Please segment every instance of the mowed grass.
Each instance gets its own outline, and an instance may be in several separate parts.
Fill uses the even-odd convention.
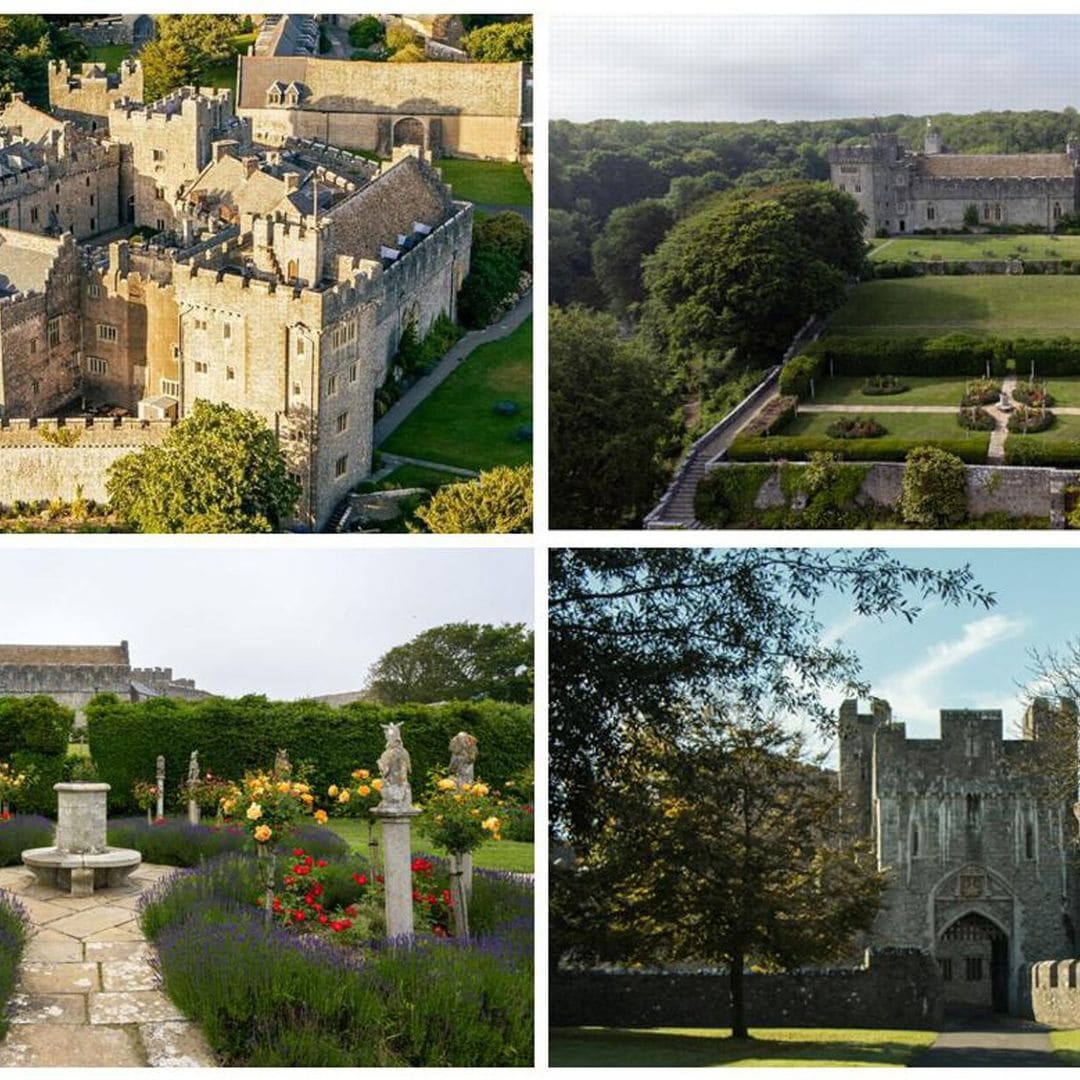
[[[1053,1031],[1049,1033],[1050,1042],[1054,1053],[1060,1064],[1067,1066],[1080,1067],[1080,1029]]]
[[[925,236],[896,238],[890,241],[883,239],[872,248],[870,256],[872,262],[923,261],[963,261],[989,259],[1003,259],[1017,255],[1026,260],[1080,259],[1080,236],[1065,236],[1053,237],[1043,234],[1012,235],[984,235],[933,237]]]
[[[441,169],[444,181],[451,184],[456,198],[476,203],[501,205],[532,206],[532,189],[526,178],[521,165],[516,162],[499,162],[444,158],[435,163]]]
[[[131,55],[131,46],[123,44],[104,45],[88,48],[87,53],[88,61],[104,64],[107,72],[117,72],[122,61]]]
[[[807,400],[804,404],[849,404],[861,410],[871,409],[879,405],[899,406],[918,405],[951,406],[958,407],[968,381],[962,378],[909,376],[897,374],[897,379],[908,386],[908,390],[900,394],[880,395],[866,395],[862,393],[866,380],[861,377],[820,378],[815,380],[815,397]],[[1080,385],[1076,390],[1080,396]]]
[[[629,1029],[571,1028],[551,1030],[549,1045],[551,1066],[663,1067],[724,1066],[826,1067],[831,1066],[903,1066],[937,1039],[934,1032],[899,1030],[752,1028],[750,1040],[731,1040],[730,1029]]]
[[[433,492],[444,485],[461,482],[467,478],[453,474],[423,467],[406,464],[398,467],[377,483],[380,490],[420,487]]]
[[[230,38],[230,45],[234,51],[233,57],[226,61],[208,68],[203,72],[200,80],[200,85],[231,89],[235,98],[237,78],[237,62],[236,57],[241,54],[246,54],[249,46],[254,43],[257,36],[255,32],[240,34]]]
[[[827,429],[831,424],[846,417],[874,417],[886,430],[886,438],[931,442],[942,439],[961,439],[973,434],[960,427],[955,415],[951,414],[898,413],[875,414],[873,408],[854,410],[849,414],[835,413],[804,413],[794,418],[778,434],[786,437],[795,436],[827,437]],[[848,440],[852,442],[873,443],[874,439]]]
[[[857,285],[847,303],[834,316],[829,326],[832,334],[882,336],[936,336],[957,332],[986,336],[994,335],[1038,338],[1080,335],[1080,276],[993,276],[929,277],[872,281]]]
[[[532,423],[532,317],[528,318],[508,337],[479,346],[442,384],[435,389],[379,447],[387,452],[479,471],[499,465],[519,466],[532,461],[532,442],[515,437],[519,429]],[[493,411],[497,402],[511,400],[521,407],[515,415],[505,416]]]
[[[1037,440],[1041,442],[1080,442],[1080,416],[1064,416],[1055,413],[1053,425],[1045,431],[1032,434],[1010,433],[1008,440],[1021,440],[1026,439]]]
[[[1047,386],[1056,406],[1073,407],[1080,407],[1080,376],[1055,376],[1047,380]]]
[[[534,844],[507,840],[494,841],[489,839],[474,854],[474,866],[485,869],[513,871],[523,873],[532,873],[534,869]],[[368,832],[366,823],[356,819],[333,818],[326,826],[345,839],[352,849],[366,856],[368,852]],[[432,853],[433,849],[429,840],[415,826],[411,831],[411,847],[414,852]]]

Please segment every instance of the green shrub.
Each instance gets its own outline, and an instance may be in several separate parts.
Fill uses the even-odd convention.
[[[1048,430],[1055,424],[1055,414],[1049,409],[1029,407],[1025,405],[1018,405],[1008,418],[1007,426],[1010,433],[1027,435],[1034,434]]]
[[[826,433],[829,438],[846,440],[853,439],[876,439],[887,435],[887,429],[873,417],[840,417],[827,426]]]
[[[1080,440],[1055,440],[1049,441],[1021,435],[1013,435],[1006,440],[1005,451],[1005,464],[1023,466],[1041,466],[1067,469],[1072,468],[1080,468]]]
[[[719,466],[706,473],[699,482],[695,493],[694,508],[696,519],[705,525],[718,528],[747,521],[754,514],[754,502],[761,487],[773,472],[771,464],[736,468]]]
[[[486,781],[500,787],[532,760],[533,727],[529,707],[488,701],[386,706],[360,701],[338,709],[320,702],[270,702],[256,695],[237,699],[215,698],[199,701],[156,698],[137,703],[125,702],[112,695],[100,695],[87,706],[90,750],[103,779],[112,785],[110,808],[119,813],[137,811],[131,792],[134,781],[152,776],[157,754],[166,753],[171,761],[186,763],[192,751],[197,749],[203,769],[226,779],[239,779],[246,770],[270,766],[278,749],[286,748],[293,763],[311,765],[313,786],[323,790],[331,783],[340,781],[343,769],[372,768],[386,744],[382,726],[390,722],[404,723],[404,739],[411,755],[414,775],[420,777],[449,761],[448,739],[463,729],[478,737],[481,768]],[[166,802],[171,806],[182,778],[174,768]]]
[[[348,38],[351,45],[358,49],[367,49],[377,42],[382,40],[384,36],[384,29],[380,20],[373,15],[368,14],[361,17],[349,27]]]
[[[517,287],[520,273],[520,266],[513,256],[503,251],[473,250],[469,274],[459,295],[459,316],[466,326],[474,328],[485,327],[492,322],[500,308]]]
[[[773,436],[768,438],[739,436],[733,442],[727,453],[728,460],[736,462],[754,462],[784,460],[805,461],[815,452],[826,452],[835,454],[839,460],[856,461],[904,461],[911,450],[918,446],[923,445],[924,441],[886,437],[866,441],[834,439],[822,436]],[[989,441],[988,434],[978,434],[952,440],[936,440],[935,444],[970,464],[985,464]]]
[[[819,376],[821,357],[813,354],[803,353],[794,357],[784,365],[779,378],[779,393],[803,400],[810,398],[811,382]]]
[[[876,279],[884,279],[907,278],[920,276],[920,269],[912,262],[906,259],[898,261],[885,261],[871,263],[873,271],[872,276]]]
[[[993,431],[997,425],[996,419],[981,406],[965,406],[960,409],[957,416],[960,426],[966,430],[977,431]]]
[[[861,392],[864,396],[894,396],[909,391],[909,386],[890,374],[869,375],[865,380]]]
[[[57,801],[53,786],[64,780],[65,755],[50,754],[28,750],[19,750],[10,755],[10,763],[16,772],[27,772],[33,779],[13,802],[19,812],[52,816],[56,813]]]
[[[1006,362],[1012,343],[1005,339],[976,337],[971,335],[957,333],[933,338],[862,336],[846,336],[826,337],[810,345],[804,353],[820,358],[821,370],[837,376],[861,376],[898,374],[910,376],[984,376],[988,365],[992,374],[1003,375],[1006,371]]]
[[[52,755],[65,755],[75,715],[47,695],[36,695],[28,698],[0,698],[0,759],[17,750],[30,750]]]
[[[909,453],[903,479],[899,509],[906,524],[924,528],[946,528],[957,525],[967,517],[966,470],[962,459],[935,446],[920,446]]]

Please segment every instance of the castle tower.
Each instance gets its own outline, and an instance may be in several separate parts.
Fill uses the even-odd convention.
[[[836,147],[829,150],[830,180],[833,186],[850,194],[866,217],[865,236],[874,236],[880,231],[891,233],[907,231],[906,220],[899,207],[907,198],[908,173],[907,168],[908,144],[891,133],[871,134],[870,144]]]
[[[924,153],[927,155],[933,155],[942,153],[942,143],[940,130],[933,123],[932,118],[927,118],[926,125],[926,130],[924,140]]]
[[[871,713],[859,714],[857,700],[851,699],[842,703],[839,712],[838,734],[839,738],[839,780],[841,791],[845,796],[845,819],[854,834],[869,837],[872,833],[874,753],[874,740],[877,729],[891,722],[891,709],[887,701],[871,698]]]

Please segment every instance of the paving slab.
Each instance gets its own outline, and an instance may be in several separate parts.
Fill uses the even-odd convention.
[[[155,990],[100,992],[90,994],[88,1000],[88,1012],[91,1025],[121,1025],[134,1023],[185,1019],[182,1013],[163,992]]]
[[[149,960],[154,953],[146,942],[141,940],[129,940],[112,941],[86,940],[83,945],[86,960],[98,962],[123,961],[136,959]]]
[[[61,994],[78,994],[91,992],[100,989],[99,971],[97,963],[38,963],[24,962],[21,966],[19,974],[20,984],[28,993]]]
[[[87,944],[98,942],[145,942],[145,938],[135,918],[129,922],[87,935],[82,940]]]
[[[48,1025],[32,1025],[12,1029],[0,1049],[0,1067],[143,1067],[147,1062],[137,1036],[137,1030],[103,1027],[96,1028],[86,1027],[79,1029],[77,1036],[58,1039],[56,1029]]]
[[[156,990],[160,988],[160,981],[155,971],[145,958],[104,962],[100,965],[101,975],[101,989],[105,991],[129,991]]]
[[[48,922],[51,928],[78,938],[86,938],[92,935],[133,921],[133,913],[130,909],[109,905],[103,905],[79,912],[65,913],[61,918]]]
[[[51,1026],[58,1025],[84,1025],[88,1022],[87,1015],[86,996],[82,994],[36,994],[19,991],[15,993],[9,1003],[9,1018],[12,1024],[19,1025],[39,1024]]]
[[[187,1021],[169,1021],[158,1023],[144,1024],[139,1027],[149,1066],[157,1067],[214,1067],[217,1063],[201,1032],[195,1024]]]
[[[31,938],[24,955],[25,960],[33,962],[81,962],[84,958],[83,946],[80,941],[69,936],[46,928],[40,931]]]

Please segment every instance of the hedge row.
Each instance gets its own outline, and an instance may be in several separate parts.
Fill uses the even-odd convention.
[[[738,436],[727,451],[727,459],[734,462],[768,461],[773,460],[806,461],[813,452],[833,452],[838,459],[850,461],[904,461],[911,450],[929,444],[927,439],[918,440],[884,437],[865,440],[834,439],[822,436],[794,436],[752,437]],[[935,446],[959,457],[968,464],[985,464],[989,445],[989,434],[977,434],[965,438],[928,440]]]
[[[852,337],[827,337],[811,344],[802,355],[789,363],[781,377],[781,392],[796,393],[796,384],[808,385],[810,378],[830,374],[838,376],[864,376],[878,374],[933,376],[985,376],[988,365],[992,376],[999,377],[1014,372],[1027,376],[1034,364],[1037,377],[1080,374],[1080,338],[1058,338],[1044,339],[985,337],[957,333],[932,338],[864,336]],[[794,365],[794,373],[785,380],[786,370]]]
[[[1014,465],[1044,466],[1062,468],[1080,468],[1080,440],[1048,440],[1015,435],[1007,438],[1005,446],[1005,464]]]
[[[56,801],[52,786],[63,779],[68,743],[75,714],[46,695],[22,698],[0,698],[0,760],[9,763],[15,772],[29,772],[34,780],[11,801],[20,813],[55,815]]]
[[[89,748],[102,780],[111,784],[110,813],[137,812],[130,790],[135,780],[153,780],[157,755],[166,755],[166,806],[175,806],[178,785],[186,779],[190,754],[197,749],[201,771],[236,780],[247,770],[271,767],[278,749],[285,749],[294,765],[306,763],[312,767],[314,784],[321,789],[341,780],[357,767],[374,769],[385,744],[383,724],[402,723],[403,740],[411,756],[414,789],[421,790],[431,770],[448,766],[450,737],[465,729],[479,740],[478,776],[499,785],[516,776],[533,760],[533,717],[529,707],[484,701],[423,705],[382,706],[359,701],[339,709],[320,702],[271,702],[260,696],[193,701],[156,698],[138,703],[123,702],[114,695],[99,695],[87,707]]]

